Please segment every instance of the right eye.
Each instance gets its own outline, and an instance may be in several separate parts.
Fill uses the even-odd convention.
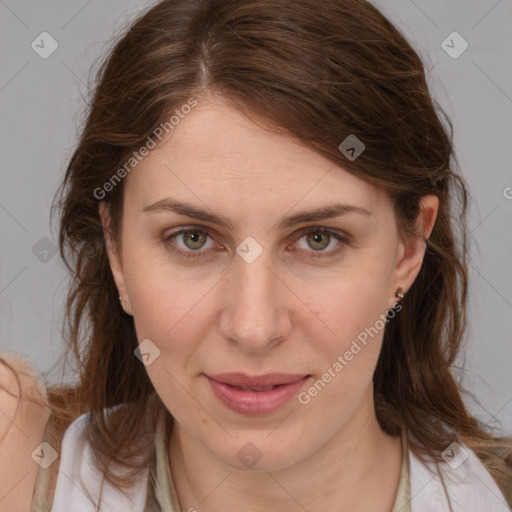
[[[194,227],[187,229],[180,229],[164,236],[162,242],[170,251],[179,256],[193,258],[202,257],[204,252],[209,248],[202,250],[205,246],[207,239],[211,238],[211,234],[206,230]],[[175,241],[182,241],[182,246],[178,247]]]

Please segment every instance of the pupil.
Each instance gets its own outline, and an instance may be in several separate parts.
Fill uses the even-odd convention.
[[[321,247],[316,247],[316,249],[321,249],[325,247],[326,247],[327,244],[324,242],[323,246],[322,243],[322,237],[326,236],[325,235],[324,233],[320,233],[316,232],[318,233],[314,233],[311,235],[313,240],[312,240],[314,244],[321,244]]]
[[[191,248],[199,248],[196,246],[193,244],[197,244],[200,240],[202,236],[201,233],[197,232],[190,232],[185,234],[186,238],[188,242],[191,242],[192,246]]]

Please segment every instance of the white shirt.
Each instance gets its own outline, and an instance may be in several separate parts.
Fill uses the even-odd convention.
[[[96,512],[102,477],[92,462],[92,451],[84,435],[87,413],[75,420],[67,429],[62,442],[61,457],[54,498],[52,512]],[[449,452],[449,462],[440,464],[451,501],[454,512],[508,512],[512,510],[506,503],[505,498],[489,473],[474,452],[461,442]],[[410,491],[412,512],[451,512],[438,472],[434,463],[423,464],[409,449]],[[103,483],[102,500],[100,506],[101,512],[145,512],[148,484],[149,468],[140,473],[138,480],[126,496],[107,482]],[[170,503],[164,512],[179,512]]]

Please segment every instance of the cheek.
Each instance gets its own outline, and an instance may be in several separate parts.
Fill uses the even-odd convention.
[[[125,284],[130,301],[136,326],[143,330],[149,326],[153,329],[158,327],[163,328],[167,324],[167,330],[171,327],[176,306],[180,304],[187,292],[186,288],[177,284],[178,278],[172,274],[173,268],[165,258],[165,250],[156,243],[149,244],[141,238],[140,242],[133,233],[127,233],[123,242],[123,265]]]
[[[190,341],[194,336],[194,326],[189,322],[192,317],[191,306],[193,297],[177,290],[162,289],[158,286],[151,286],[151,282],[141,286],[135,285],[132,288],[133,295],[132,306],[135,328],[139,342],[147,338],[151,339],[159,348],[162,353],[171,353],[174,360],[179,360],[192,350]]]
[[[145,259],[142,253],[138,259],[133,258],[127,266],[127,278],[126,283],[132,309],[136,333],[139,343],[148,338],[157,346],[161,353],[160,362],[165,362],[165,367],[181,374],[185,372],[187,362],[193,355],[198,341],[204,338],[201,328],[207,321],[207,313],[211,299],[207,294],[212,284],[203,280],[185,282],[167,263],[156,262]],[[173,275],[168,274],[172,271]]]
[[[130,290],[135,329],[139,343],[144,343],[146,339],[151,341],[150,347],[159,355],[145,368],[157,393],[174,415],[180,418],[184,411],[191,411],[196,405],[189,400],[183,390],[189,388],[189,374],[188,367],[197,349],[197,337],[193,303],[197,300],[194,294],[169,286],[163,281],[154,280],[148,274],[138,279],[132,274]],[[202,414],[200,408],[197,409],[196,414]]]
[[[303,285],[298,294],[302,298],[312,322],[316,322],[323,327],[325,334],[331,334],[332,339],[344,340],[345,343],[366,329],[378,324],[382,329],[379,319],[386,315],[389,292],[388,273],[385,268],[380,271],[363,271],[359,272],[355,270],[339,278],[322,281],[320,287],[313,287],[309,282]],[[323,339],[329,339],[328,335]]]
[[[364,293],[359,286],[347,286],[346,291],[353,291],[357,288],[359,293],[358,297],[348,294],[349,300],[344,302],[345,296],[334,296],[324,308],[329,311],[330,316],[326,316],[326,322],[336,334],[317,336],[313,360],[321,362],[314,367],[317,371],[309,385],[299,399],[300,404],[310,404],[315,410],[332,418],[334,423],[348,418],[359,404],[371,383],[381,349],[384,332],[387,325],[386,318],[386,310],[381,307],[383,302],[376,293]],[[325,410],[328,403],[329,413]]]
[[[388,324],[386,316],[389,287],[387,280],[388,274],[384,268],[374,272],[354,272],[335,282],[331,281],[323,293],[311,293],[311,287],[303,289],[302,293],[307,296],[306,303],[309,309],[309,339],[315,339],[313,360],[321,363],[314,368],[318,371],[314,378],[322,380],[329,389],[325,394],[322,390],[325,400],[329,395],[337,403],[347,405],[362,393],[371,381],[379,356],[385,329]],[[323,384],[319,383],[316,388],[323,390]],[[318,391],[312,388],[312,394]]]

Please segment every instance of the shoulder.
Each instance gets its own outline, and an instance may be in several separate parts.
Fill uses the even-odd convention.
[[[413,452],[409,450],[410,472],[410,484],[412,512],[449,512],[450,510],[439,473],[442,473],[446,487],[454,512],[465,512],[470,510],[492,512],[510,512],[510,508],[507,504],[505,498],[492,477],[478,457],[467,445],[460,441],[450,445],[443,453],[443,460],[439,465],[439,471],[433,461],[422,462]]]
[[[106,510],[129,510],[133,512],[140,512],[144,510],[147,496],[147,490],[148,470],[142,472],[134,486],[124,493],[106,480],[95,464],[95,457],[93,448],[88,438],[87,429],[90,419],[90,413],[85,413],[74,420],[65,431],[62,441],[60,460],[59,473],[56,485],[52,512],[63,512],[69,510],[69,503],[73,503],[82,512],[96,512],[98,506]],[[119,406],[105,410],[103,414],[108,414]],[[117,466],[113,464],[113,469],[120,470]]]
[[[0,461],[0,479],[3,491],[2,506],[9,510],[30,509],[31,499],[39,467],[37,463],[37,450],[43,439],[45,428],[50,415],[45,387],[39,375],[31,366],[29,362],[18,355],[12,354],[0,354]],[[6,465],[3,461],[10,461]]]

